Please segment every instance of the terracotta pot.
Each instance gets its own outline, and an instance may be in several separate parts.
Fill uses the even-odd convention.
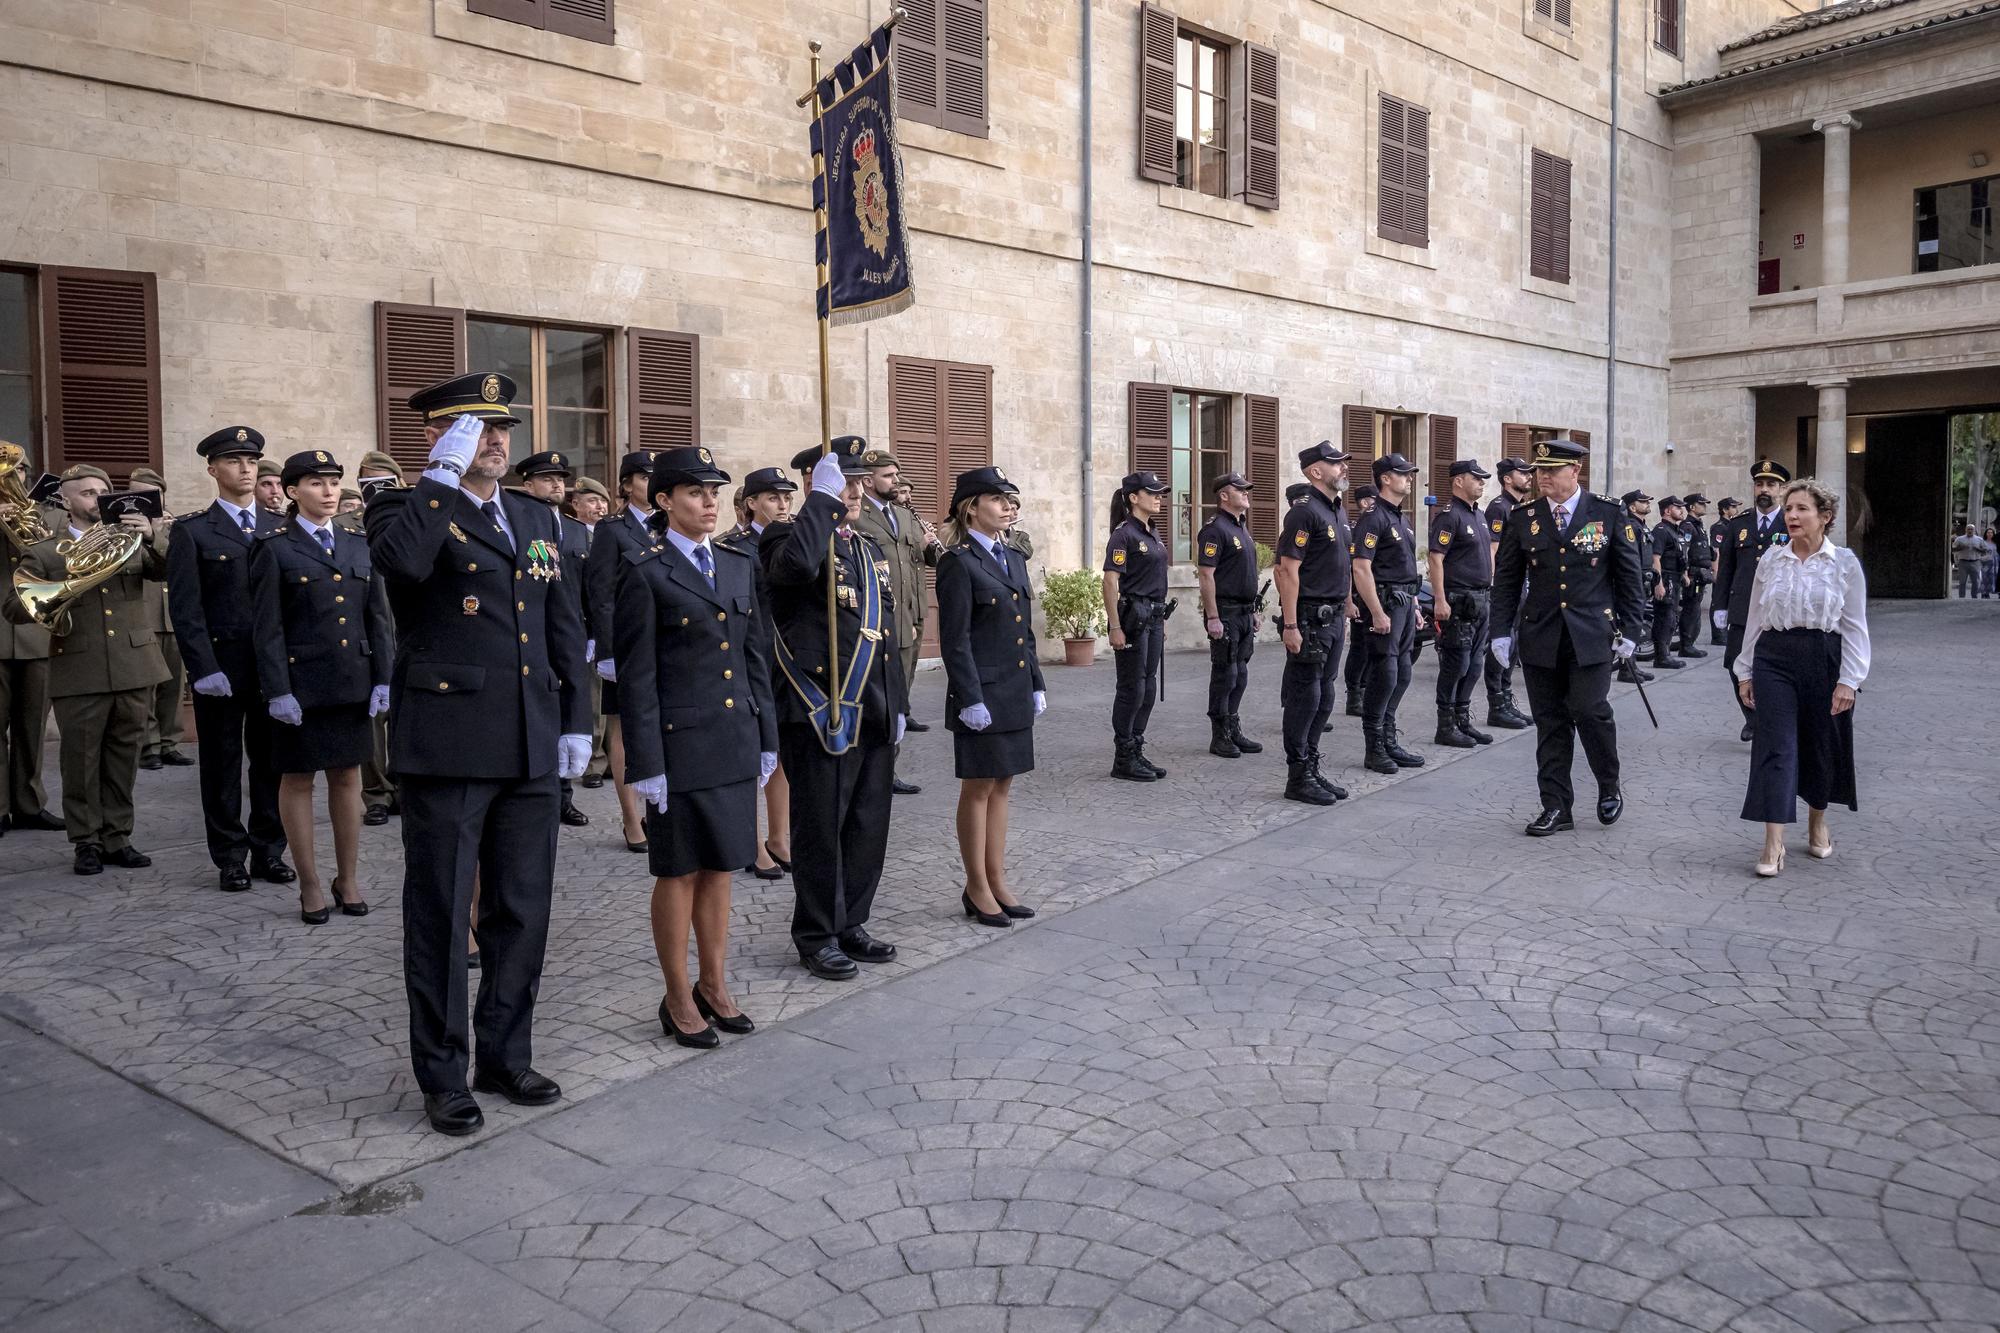
[[[1094,663],[1096,641],[1094,637],[1064,638],[1065,666],[1087,666]]]

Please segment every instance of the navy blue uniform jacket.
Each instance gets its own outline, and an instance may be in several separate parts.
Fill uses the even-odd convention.
[[[254,623],[249,587],[249,565],[253,544],[219,506],[213,503],[201,512],[177,520],[172,528],[167,556],[169,611],[190,682],[220,672],[228,676],[234,697],[249,698],[259,690],[253,645]],[[283,521],[253,505],[258,534],[266,533]]]
[[[290,694],[306,709],[368,702],[373,686],[389,684],[393,645],[384,586],[373,574],[369,548],[361,534],[336,530],[335,550],[331,556],[294,520],[260,533],[250,559],[250,593],[257,629],[255,644],[260,691],[267,701]]]
[[[992,556],[970,538],[963,544],[944,551],[937,563],[939,643],[948,681],[946,724],[951,731],[966,730],[958,715],[962,709],[984,702],[993,719],[989,732],[1009,732],[1029,728],[1034,720],[1033,693],[1045,689],[1032,622],[1032,595],[1023,557],[1010,551],[1006,575],[996,567]]]
[[[1579,491],[1573,497],[1568,531],[1556,530],[1549,499],[1543,496],[1515,507],[1506,517],[1496,559],[1491,624],[1504,627],[1513,624],[1518,610],[1521,622],[1513,644],[1513,659],[1540,668],[1558,667],[1563,628],[1568,629],[1574,663],[1586,667],[1610,662],[1614,614],[1630,638],[1646,623],[1650,612],[1642,592],[1639,526],[1616,501]]]

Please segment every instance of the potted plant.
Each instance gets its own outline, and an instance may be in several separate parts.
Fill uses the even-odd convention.
[[[1042,602],[1045,617],[1051,631],[1064,637],[1065,664],[1071,666],[1088,665],[1094,662],[1096,635],[1103,623],[1102,589],[1101,576],[1090,570],[1045,573]]]

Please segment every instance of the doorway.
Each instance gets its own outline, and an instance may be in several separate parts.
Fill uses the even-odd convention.
[[[1940,598],[1946,595],[1950,511],[1948,415],[1940,412],[1897,416],[1872,416],[1865,423],[1863,452],[1849,454],[1849,540],[1862,561],[1871,598]]]

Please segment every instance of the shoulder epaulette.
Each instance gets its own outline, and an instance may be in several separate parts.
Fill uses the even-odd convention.
[[[279,526],[256,535],[256,540],[263,541],[285,534],[289,531],[289,526]]]

